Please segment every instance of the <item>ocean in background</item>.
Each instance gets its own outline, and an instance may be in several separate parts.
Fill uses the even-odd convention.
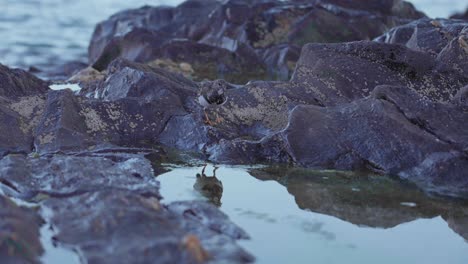
[[[144,5],[175,5],[183,1],[178,0],[80,0],[0,0],[0,59],[0,63],[13,67],[27,68],[31,66],[40,66],[57,65],[67,61],[78,60],[87,61],[87,49],[90,38],[96,24],[113,14],[121,10],[140,7]],[[431,17],[447,17],[456,12],[464,11],[468,6],[468,2],[463,0],[411,0],[417,7]]]

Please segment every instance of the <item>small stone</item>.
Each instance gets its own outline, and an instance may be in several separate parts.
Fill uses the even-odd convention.
[[[185,72],[188,73],[193,73],[194,71],[192,67],[189,63],[188,63],[183,62],[179,64],[180,69]]]
[[[210,259],[209,255],[204,249],[200,242],[200,241],[197,237],[197,236],[191,234],[184,237],[182,244],[189,253],[198,263],[202,263],[207,261]]]

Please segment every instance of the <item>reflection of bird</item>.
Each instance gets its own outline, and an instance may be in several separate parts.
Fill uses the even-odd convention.
[[[206,111],[209,107],[223,104],[226,100],[225,91],[229,88],[230,84],[223,80],[216,80],[212,81],[204,81],[200,83],[200,89],[199,93],[198,102],[204,107],[205,123],[209,125],[214,125],[209,118]]]
[[[196,190],[204,196],[211,202],[217,206],[221,206],[221,199],[223,191],[223,185],[221,181],[216,177],[216,171],[219,167],[215,167],[213,171],[213,176],[206,176],[205,171],[207,165],[205,165],[202,170],[202,173],[196,175],[196,181],[194,185],[194,189]]]

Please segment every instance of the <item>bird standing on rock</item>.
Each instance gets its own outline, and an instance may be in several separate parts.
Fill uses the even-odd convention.
[[[218,106],[224,103],[227,99],[225,95],[225,91],[233,86],[227,82],[219,79],[220,80],[208,81],[202,81],[200,84],[200,89],[199,93],[198,102],[203,106],[204,110],[205,119],[205,123],[211,126],[215,124],[220,122],[220,118],[218,116],[214,124],[211,120],[210,120],[206,111],[210,107]]]

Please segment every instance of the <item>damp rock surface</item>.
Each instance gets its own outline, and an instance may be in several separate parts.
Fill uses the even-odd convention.
[[[39,257],[44,251],[39,239],[39,228],[44,222],[35,210],[17,205],[10,199],[0,194],[0,213],[1,217],[0,224],[0,258],[2,259],[2,263],[14,264],[15,263],[39,263]]]
[[[35,152],[41,154],[61,153],[66,154],[122,147],[156,149],[160,147],[180,151],[187,151],[216,162],[244,164],[271,163],[285,163],[315,168],[356,170],[367,169],[380,173],[397,176],[416,183],[428,192],[465,198],[467,179],[461,172],[467,163],[466,87],[468,83],[463,64],[468,55],[464,46],[468,24],[460,20],[430,20],[424,18],[393,29],[375,41],[322,44],[313,43],[304,45],[295,70],[290,81],[251,81],[244,85],[237,85],[221,79],[197,82],[159,66],[117,58],[98,74],[89,69],[76,77],[86,88],[74,93],[70,90],[46,91],[39,94],[6,99],[2,110],[9,125],[3,128],[17,130],[12,134],[5,134],[0,142],[4,154]],[[398,37],[401,30],[414,31],[414,27],[421,27],[428,32],[420,37],[408,37],[420,40],[420,44]],[[442,31],[451,33],[445,38],[427,37]],[[449,162],[455,162],[458,169],[448,169]],[[187,2],[186,7],[193,5],[198,8],[195,2]],[[423,41],[426,36],[430,41]]]
[[[429,19],[407,2],[390,0],[348,1],[341,0],[303,1],[189,0],[175,7],[145,7],[120,12],[97,25],[89,46],[89,63],[71,62],[44,74],[48,79],[78,84],[81,89],[49,89],[49,84],[30,73],[0,65],[0,215],[0,254],[7,263],[40,263],[47,249],[40,241],[40,228],[48,228],[55,234],[50,238],[56,246],[69,249],[86,263],[248,263],[256,261],[245,241],[257,235],[263,228],[246,230],[231,218],[238,215],[223,210],[225,194],[231,189],[214,175],[182,175],[192,181],[190,187],[207,199],[203,201],[176,201],[165,198],[157,175],[171,169],[166,167],[168,163],[186,166],[210,161],[219,164],[270,165],[285,166],[286,170],[250,169],[251,174],[259,179],[279,182],[293,196],[299,208],[335,217],[348,224],[390,229],[425,218],[431,218],[430,224],[445,224],[466,240],[466,201],[468,194],[468,22],[458,19]],[[337,235],[322,228],[321,223],[300,223],[303,230],[315,234],[328,241],[333,241]],[[279,221],[265,213],[237,208],[237,214],[257,217],[269,225]],[[262,191],[246,187],[237,199],[261,197]],[[278,206],[277,211],[298,208]],[[338,182],[323,183],[331,177]],[[356,178],[370,173],[372,177]],[[263,206],[276,206],[274,201]]]
[[[250,263],[254,260],[253,256],[236,244],[236,240],[249,238],[247,234],[214,206],[203,202],[183,202],[166,205],[160,202],[159,183],[155,178],[151,162],[142,155],[118,152],[80,154],[76,156],[28,157],[23,155],[9,155],[0,160],[2,169],[0,175],[2,192],[14,199],[25,201],[38,208],[45,208],[51,212],[47,224],[52,229],[57,231],[53,238],[56,245],[72,249],[87,263],[108,263],[110,259],[115,263],[196,263],[208,262]],[[43,253],[41,244],[38,240],[38,229],[42,224],[42,218],[32,209],[18,207],[10,200],[0,195],[0,201],[4,204],[1,211],[5,216],[0,222],[0,226],[11,227],[3,235],[0,253],[13,263],[40,263],[40,257]]]
[[[377,1],[360,4],[348,1],[241,1],[235,0],[222,2],[190,0],[175,7],[145,7],[121,12],[98,24],[95,29],[89,47],[89,62],[98,70],[104,70],[110,62],[118,57],[159,66],[198,80],[222,78],[234,83],[243,83],[253,79],[287,79],[293,71],[302,45],[311,42],[338,42],[371,39],[385,32],[388,28],[406,23],[413,19],[424,17],[424,13],[417,11],[410,3],[398,1],[387,1],[383,4]]]

